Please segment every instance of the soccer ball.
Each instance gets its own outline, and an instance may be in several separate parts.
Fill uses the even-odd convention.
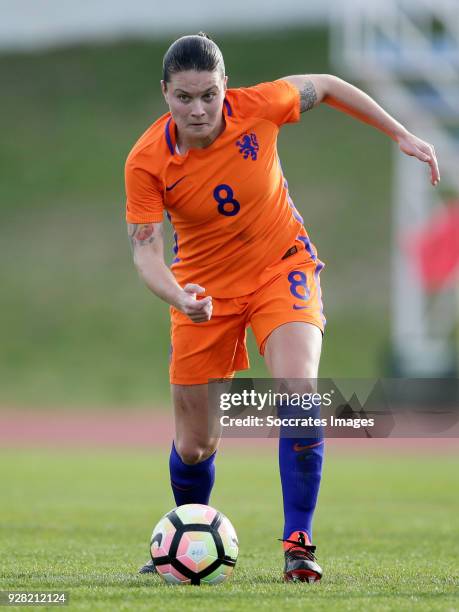
[[[216,584],[222,582],[231,575],[238,556],[238,542],[236,533],[229,519],[212,507],[200,504],[186,504],[171,510],[156,525],[151,538],[151,555],[158,573],[168,584]]]

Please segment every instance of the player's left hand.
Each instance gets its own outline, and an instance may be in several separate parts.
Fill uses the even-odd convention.
[[[426,163],[430,166],[431,180],[432,185],[435,186],[440,182],[440,174],[434,146],[420,139],[411,133],[407,133],[398,140],[399,147],[402,152],[410,156],[414,156],[421,161]]]

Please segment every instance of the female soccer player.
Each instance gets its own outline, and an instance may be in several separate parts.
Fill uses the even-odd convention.
[[[293,75],[247,88],[228,89],[223,58],[218,46],[203,33],[178,38],[165,53],[161,89],[170,111],[153,123],[133,147],[126,162],[127,222],[136,268],[149,289],[170,305],[171,323],[170,377],[175,415],[175,436],[170,455],[171,484],[176,504],[208,503],[215,476],[214,462],[219,438],[208,433],[208,379],[226,379],[248,366],[245,338],[247,325],[251,325],[262,356],[273,378],[305,380],[301,392],[310,392],[317,377],[325,319],[323,315],[319,275],[323,265],[304,228],[303,221],[292,202],[276,150],[277,135],[282,124],[299,121],[301,115],[323,102],[375,127],[397,142],[402,152],[430,165],[431,183],[436,186],[440,178],[434,148],[413,135],[362,91],[332,75]],[[284,579],[314,582],[323,574],[313,555],[311,524],[320,485],[324,439],[279,438],[279,461],[285,520],[283,536],[285,556]],[[170,269],[164,264],[162,226],[164,210],[175,229],[175,258]],[[155,572],[151,560],[140,572]]]

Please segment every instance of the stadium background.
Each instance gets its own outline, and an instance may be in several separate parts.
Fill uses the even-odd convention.
[[[2,542],[6,559],[1,588],[71,588],[81,608],[96,609],[119,608],[126,600],[142,608],[153,594],[166,610],[165,595],[132,573],[144,559],[150,527],[172,504],[167,481],[167,455],[157,432],[171,420],[167,367],[169,328],[167,306],[149,294],[138,279],[132,263],[125,229],[123,165],[131,146],[148,125],[166,110],[159,88],[162,56],[170,41],[191,29],[182,24],[162,35],[120,37],[92,32],[89,41],[73,36],[47,45],[45,40],[16,49],[5,43],[0,59],[0,123],[1,288],[0,401],[1,475],[7,501],[2,508]],[[331,583],[315,595],[317,609],[351,609],[358,603],[369,609],[402,609],[414,597],[421,609],[455,609],[457,554],[448,545],[457,526],[456,456],[451,444],[417,449],[362,444],[343,448],[332,444],[317,522],[317,532]],[[384,135],[324,106],[302,117],[301,124],[283,128],[278,148],[294,201],[326,267],[321,277],[328,323],[324,342],[321,376],[375,378],[389,373],[389,300],[392,143]],[[221,461],[214,503],[232,518],[243,542],[239,577],[234,584],[235,605],[292,606],[292,594],[276,583],[280,558],[266,538],[281,521],[274,446],[266,445],[266,455],[232,444]],[[289,74],[335,72],[329,61],[329,31],[320,18],[256,29],[234,25],[227,32],[215,17],[199,26],[213,34],[224,54],[231,87],[243,86]],[[126,428],[142,414],[145,441],[116,439],[107,452],[100,449],[113,421]],[[425,537],[434,524],[441,524],[436,533],[438,573],[428,569],[429,552]],[[203,606],[202,595],[174,595],[169,605]],[[359,540],[352,543],[358,570],[348,580],[349,531]],[[407,548],[413,551],[405,568],[394,574],[393,554],[402,556]],[[252,377],[267,373],[251,342]],[[245,482],[248,461],[260,486]],[[257,508],[260,502],[273,510],[261,519]],[[102,433],[94,437],[97,422],[87,417],[96,414]],[[82,427],[76,449],[70,439]],[[171,259],[171,232],[165,258]]]

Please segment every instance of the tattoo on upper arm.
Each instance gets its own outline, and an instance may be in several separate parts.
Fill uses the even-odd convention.
[[[150,223],[146,224],[128,224],[128,233],[131,245],[133,249],[137,246],[144,246],[153,243],[158,234],[160,234],[161,230],[158,223]]]
[[[313,83],[311,80],[307,80],[304,84],[303,90],[300,93],[300,112],[302,113],[311,109],[312,109],[317,102],[317,94]]]

